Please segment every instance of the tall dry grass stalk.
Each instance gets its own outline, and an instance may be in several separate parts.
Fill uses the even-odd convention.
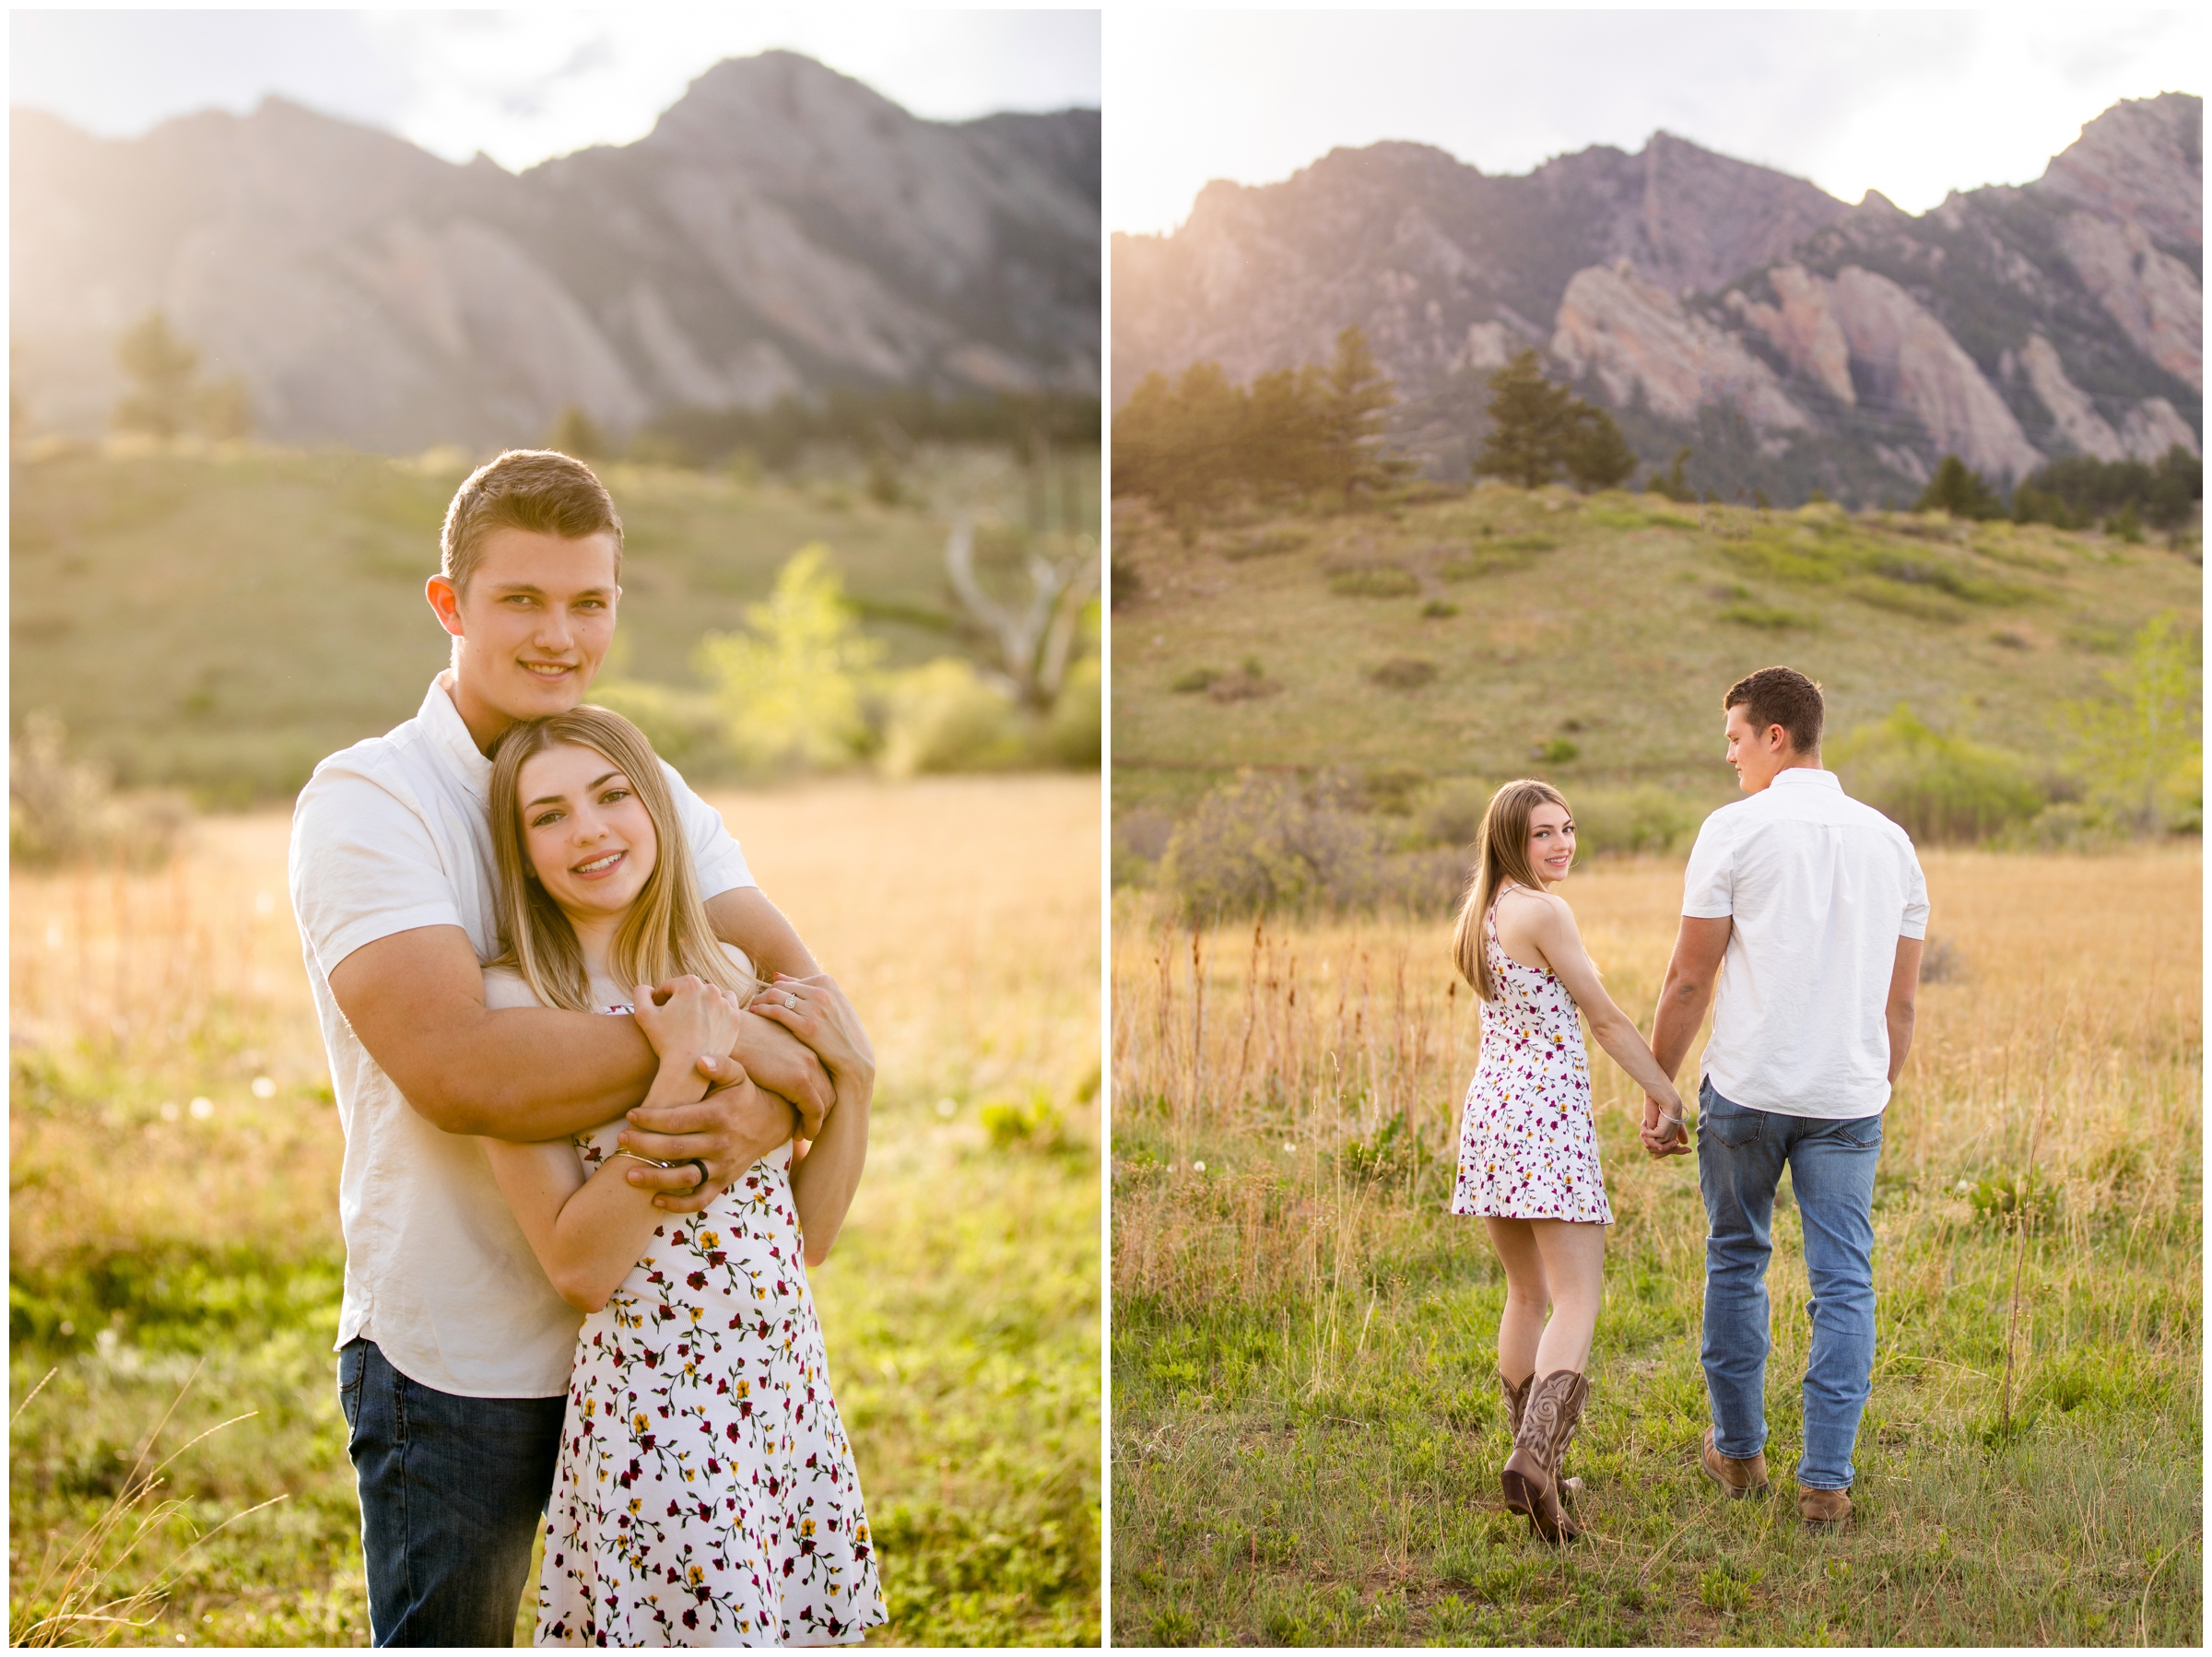
[[[1115,1193],[1113,1287],[1184,1315],[1359,1284],[1375,1259],[1424,1244],[1435,1209],[1448,1200],[1462,1099],[1479,1049],[1477,1005],[1448,964],[1444,923],[1406,919],[1181,930],[1141,893],[1120,893],[1114,913],[1112,1080],[1117,1134],[1130,1136]],[[2201,862],[2194,851],[2159,850],[2100,860],[1938,851],[1926,853],[1937,979],[1923,987],[1914,1052],[1886,1118],[1883,1179],[1911,1188],[1913,1211],[1972,1216],[1958,1181],[2036,1169],[2056,1189],[2058,1221],[2088,1257],[2090,1228],[2122,1213],[2137,1230],[2192,1201],[2199,1154]],[[1682,875],[1676,861],[1630,860],[1580,870],[1563,888],[1615,1000],[1645,1026],[1675,934]],[[1695,1270],[1701,1256],[1702,1212],[1670,1199],[1671,1173],[1633,1152],[1631,1121],[1641,1096],[1593,1048],[1594,1097],[1620,1238],[1653,1251],[1665,1270]],[[1886,1209],[1884,1228],[1911,1223]]]
[[[109,1507],[73,1542],[49,1535],[38,1571],[23,1589],[11,1593],[12,1614],[34,1618],[11,1629],[10,1644],[33,1647],[101,1644],[153,1627],[170,1592],[193,1554],[229,1524],[288,1498],[282,1494],[251,1507],[196,1536],[149,1578],[126,1591],[114,1591],[135,1555],[189,1505],[181,1499],[155,1499],[173,1462],[205,1440],[258,1412],[248,1411],[204,1429],[150,1468],[147,1461],[198,1373],[196,1367],[144,1441]],[[52,1369],[17,1405],[10,1427],[56,1372]]]

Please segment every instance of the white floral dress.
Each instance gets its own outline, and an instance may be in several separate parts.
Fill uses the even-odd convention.
[[[606,1304],[579,1329],[541,1574],[536,1645],[682,1646],[821,1645],[853,1641],[888,1617],[873,1545],[846,1434],[830,1392],[825,1349],[803,1259],[786,1146],[760,1160],[700,1214],[670,1216]],[[623,1122],[616,1121],[575,1140],[591,1169],[614,1152]]]
[[[1481,1051],[1464,1109],[1457,1179],[1450,1212],[1461,1215],[1612,1224],[1595,1139],[1588,1063],[1575,1003],[1556,974],[1513,960],[1497,940],[1495,901],[1484,927],[1485,946],[1498,999],[1483,1005]]]

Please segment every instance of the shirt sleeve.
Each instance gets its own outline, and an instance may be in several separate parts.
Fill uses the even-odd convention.
[[[1734,838],[1724,824],[1722,810],[1707,817],[1694,842],[1686,871],[1682,915],[1687,918],[1724,918],[1733,916]]]
[[[663,768],[673,794],[678,817],[693,852],[702,901],[729,889],[758,887],[737,842],[729,833],[720,814],[697,796],[673,767],[663,761]]]
[[[428,825],[410,805],[367,774],[353,770],[323,771],[300,793],[295,813],[288,871],[291,899],[303,936],[325,978],[356,949],[386,936],[431,925],[465,926],[453,886]]]
[[[1907,874],[1905,904],[1899,934],[1905,939],[1924,939],[1930,909],[1924,876],[1909,840],[1904,849]]]

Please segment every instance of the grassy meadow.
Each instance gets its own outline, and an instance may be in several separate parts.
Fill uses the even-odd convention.
[[[1447,967],[1445,923],[1395,920],[1176,928],[1153,893],[1117,892],[1112,921],[1113,1639],[1131,1644],[2195,1644],[2202,1637],[2201,855],[2193,844],[2105,858],[1926,851],[1933,937],[1914,1050],[1888,1116],[1876,1201],[1878,1344],[1873,1394],[1858,1440],[1855,1523],[1832,1538],[1806,1534],[1794,1510],[1800,1383],[1809,1339],[1801,1232],[1786,1192],[1775,1213],[1769,1501],[1730,1503],[1699,1474],[1703,1212],[1688,1161],[1651,1162],[1637,1147],[1627,1077],[1592,1048],[1599,1138],[1615,1214],[1589,1404],[1567,1468],[1585,1481],[1583,1541],[1554,1551],[1502,1506],[1496,1475],[1508,1451],[1493,1346],[1505,1286],[1477,1222],[1447,1215],[1461,1101],[1479,1045],[1476,1005]],[[1646,1022],[1677,926],[1680,862],[1623,858],[1578,871],[1565,891],[1616,999]],[[1186,661],[1194,630],[1258,625],[1255,609],[1192,602],[1178,639]],[[1651,532],[1661,565],[1707,557],[1685,531]],[[1727,670],[1703,660],[1685,664],[1700,700]],[[1148,659],[1141,642],[1128,674],[1142,705]],[[1986,641],[1958,631],[1957,652],[1971,660]],[[1600,685],[1617,669],[1583,657]]]
[[[410,717],[449,649],[423,597],[447,503],[472,463],[456,450],[406,461],[350,452],[249,449],[210,452],[63,452],[10,467],[11,697],[15,718],[50,708],[67,718],[73,746],[111,764],[124,785],[173,784],[230,806],[291,796],[322,756]],[[608,666],[612,676],[683,689],[696,686],[690,658],[702,632],[737,629],[795,550],[824,542],[867,631],[883,640],[891,667],[971,652],[947,583],[942,556],[949,511],[965,504],[1021,523],[1034,487],[1008,455],[984,451],[921,454],[888,501],[838,476],[757,478],[613,463],[600,468],[626,523],[621,630]],[[1053,505],[1097,531],[1096,453],[1065,461],[1053,473]]]
[[[335,1199],[342,1143],[285,892],[285,815],[203,818],[182,857],[159,873],[88,870],[11,876],[11,1620],[18,1640],[38,1616],[41,1569],[107,1510],[179,1389],[192,1382],[151,1453],[157,1463],[210,1425],[253,1411],[176,1458],[158,1496],[173,1501],[126,1558],[127,1527],[101,1557],[110,1595],[163,1579],[174,1586],[139,1625],[106,1630],[122,1644],[359,1645],[369,1638],[356,1504],[332,1357],[343,1266]],[[870,1167],[834,1259],[813,1274],[837,1386],[880,1546],[892,1619],[877,1644],[1097,1643],[1100,1614],[1098,782],[1089,777],[848,782],[713,797],[761,879],[863,1012],[881,1063]],[[347,638],[376,643],[350,611]]]
[[[1832,734],[1885,717],[1900,699],[1936,727],[2040,759],[2053,750],[2052,713],[2059,700],[2106,694],[2102,678],[2148,617],[2171,609],[2192,629],[2202,613],[2198,553],[2050,528],[1815,506],[1794,512],[1683,505],[1616,492],[1589,497],[1488,485],[1335,516],[1242,508],[1182,532],[1137,500],[1116,500],[1112,793],[1117,824],[1139,810],[1174,817],[1240,767],[1395,773],[1394,789],[1427,779],[1546,775],[1568,791],[1652,786],[1709,806],[1729,798],[1729,778],[1717,765],[1721,691],[1751,668],[1785,661],[1823,683]]]

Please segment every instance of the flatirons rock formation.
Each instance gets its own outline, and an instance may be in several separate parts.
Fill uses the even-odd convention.
[[[512,176],[484,158],[455,167],[394,137],[272,100],[245,119],[212,112],[171,122],[134,142],[98,141],[45,114],[17,111],[13,119],[11,309],[16,390],[38,425],[98,429],[123,390],[113,358],[119,334],[156,306],[201,352],[208,372],[243,377],[264,436],[403,452],[449,441],[477,448],[540,439],[567,403],[621,431],[677,406],[754,407],[830,384],[924,386],[944,394],[1043,390],[1095,394],[1100,382],[1100,120],[1095,110],[942,123],[917,119],[855,81],[793,53],[775,53],[718,64],[636,144],[589,148]]]
[[[1851,207],[1803,181],[1721,157],[1662,133],[1634,157],[1603,147],[1553,160],[1525,177],[1488,177],[1429,147],[1394,143],[1331,154],[1280,185],[1210,184],[1173,236],[1113,238],[1113,391],[1124,398],[1144,373],[1213,359],[1236,378],[1324,357],[1336,330],[1359,323],[1406,397],[1397,435],[1440,474],[1460,475],[1483,425],[1483,374],[1520,348],[1539,347],[1554,372],[1617,410],[1632,441],[1654,462],[1692,441],[1710,478],[1789,499],[1817,485],[1849,500],[1908,492],[1952,452],[1992,478],[2018,477],[2056,454],[2153,458],[2176,442],[2195,452],[2202,432],[2202,100],[2169,93],[2108,110],[2032,185],[1955,194],[1930,214],[1908,216],[1876,193]]]

